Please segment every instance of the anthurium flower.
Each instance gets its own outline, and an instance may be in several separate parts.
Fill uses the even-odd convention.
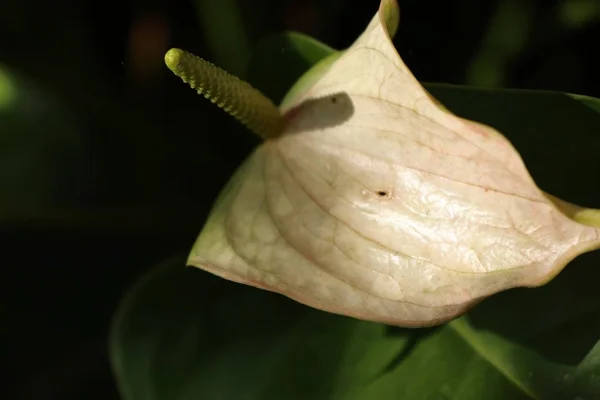
[[[321,62],[292,89],[279,110],[250,86],[179,50],[171,50],[166,56],[168,67],[266,139],[238,170],[217,201],[189,257],[188,263],[229,280],[280,293],[311,307],[362,319],[404,326],[425,326],[438,324],[458,316],[485,297],[509,288],[539,286],[551,280],[568,262],[580,254],[600,247],[599,212],[583,209],[546,194],[537,187],[516,150],[503,135],[490,127],[455,116],[436,102],[418,82],[400,58],[391,41],[400,17],[394,0],[384,0],[368,27],[350,48]]]

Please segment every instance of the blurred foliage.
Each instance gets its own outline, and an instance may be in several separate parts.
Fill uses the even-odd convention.
[[[7,311],[2,330],[9,367],[7,398],[23,399],[116,398],[103,346],[109,319],[133,279],[159,259],[190,247],[220,187],[258,141],[174,78],[162,64],[166,48],[182,47],[241,75],[259,40],[286,29],[304,32],[338,49],[348,46],[364,28],[378,4],[378,0],[347,3],[340,0],[294,0],[96,1],[92,2],[20,0],[6,0],[0,7],[0,180],[0,219],[5,269],[12,273],[2,281],[3,304]],[[554,90],[600,97],[599,61],[594,52],[600,37],[600,11],[597,0],[460,1],[452,2],[401,0],[402,22],[395,43],[407,63],[421,81]],[[566,175],[565,189],[572,190]]]

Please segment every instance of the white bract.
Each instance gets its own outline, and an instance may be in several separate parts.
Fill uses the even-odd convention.
[[[226,279],[281,293],[309,306],[362,319],[404,326],[431,326],[458,316],[484,297],[512,287],[541,285],[551,279],[575,256],[600,246],[600,230],[571,220],[532,180],[515,148],[493,128],[457,117],[438,105],[412,75],[395,50],[388,30],[395,30],[397,11],[395,2],[385,0],[367,29],[347,51],[330,63],[325,71],[309,88],[281,106],[288,123],[282,136],[264,142],[237,172],[213,210],[189,257],[189,263]]]

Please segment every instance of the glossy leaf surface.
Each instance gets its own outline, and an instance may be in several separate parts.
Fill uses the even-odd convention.
[[[235,284],[191,268],[182,268],[185,259],[181,257],[167,261],[135,286],[124,301],[114,321],[111,337],[111,358],[123,400],[268,399],[455,399],[598,399],[600,391],[600,303],[589,277],[597,277],[598,254],[590,254],[573,261],[573,267],[542,288],[513,290],[488,299],[466,316],[440,327],[414,330],[397,328],[320,312],[273,293]]]

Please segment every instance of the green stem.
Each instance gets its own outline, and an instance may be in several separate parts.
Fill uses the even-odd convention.
[[[206,42],[215,61],[229,72],[238,76],[243,77],[249,57],[249,45],[244,27],[244,23],[241,11],[236,0],[195,0],[196,10],[202,27]]]
[[[505,80],[510,64],[521,52],[527,41],[537,5],[537,0],[505,0],[498,3],[495,14],[490,21],[487,32],[482,39],[479,52],[469,66],[467,73],[467,83],[474,86],[491,87],[501,87],[505,84]]]

